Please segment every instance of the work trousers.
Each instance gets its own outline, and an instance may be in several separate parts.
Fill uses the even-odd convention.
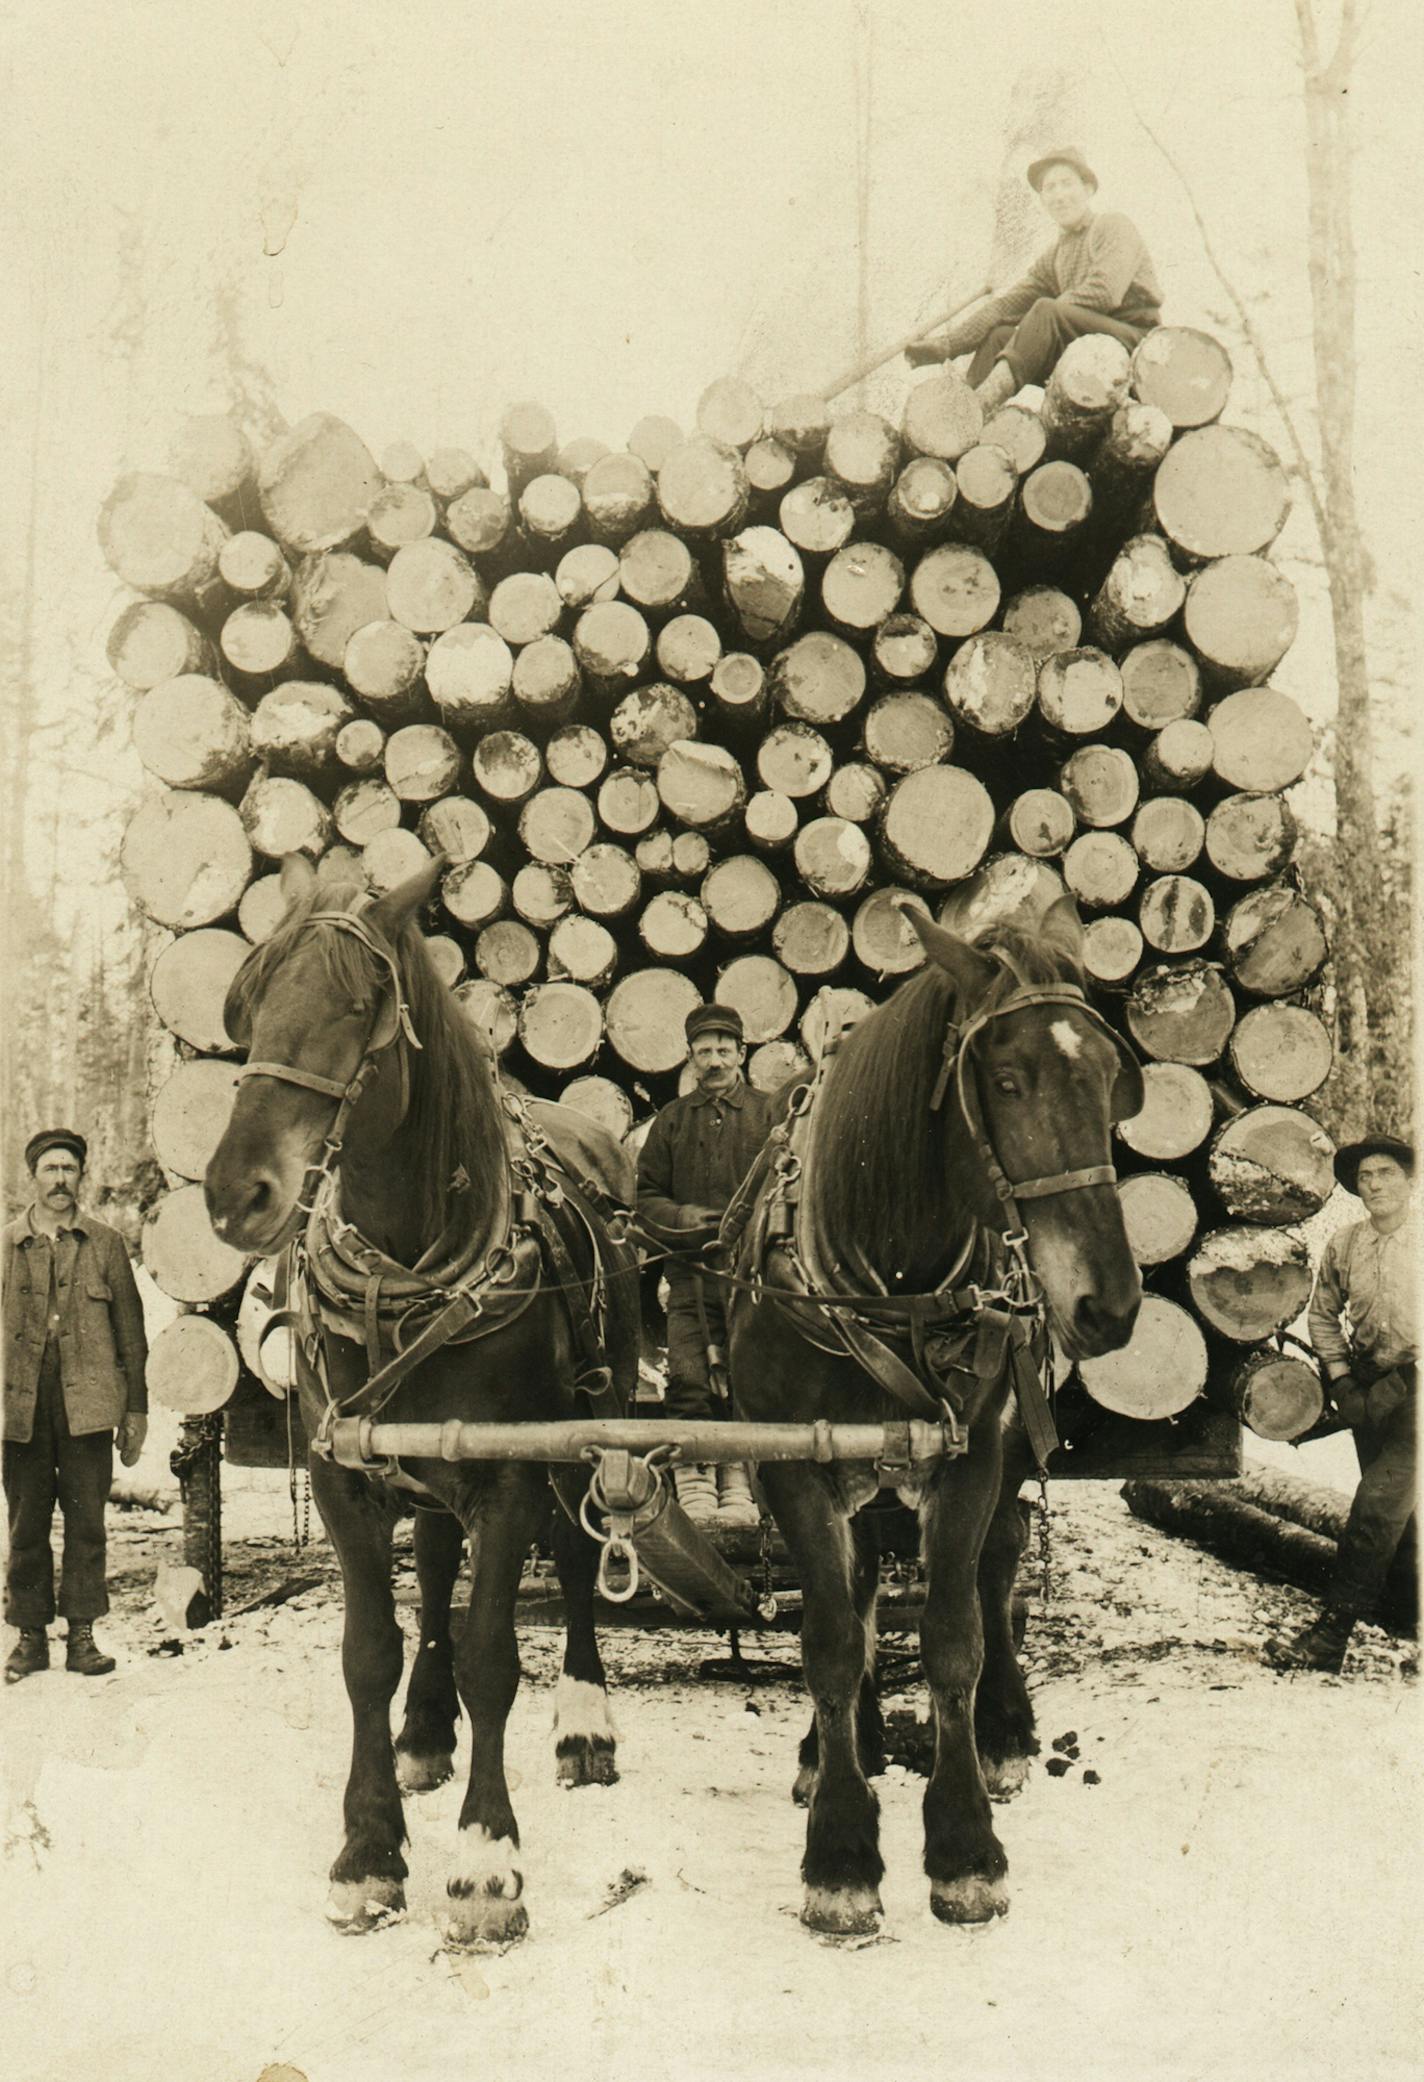
[[[714,1384],[708,1346],[715,1348],[724,1370],[727,1339],[723,1293],[714,1277],[677,1271],[668,1274],[667,1337],[668,1370],[664,1412],[668,1417],[701,1420],[725,1416],[727,1403]]]
[[[968,372],[968,383],[976,386],[988,376],[997,360],[1007,361],[1019,386],[1045,382],[1064,348],[1073,340],[1087,334],[1107,334],[1131,350],[1156,323],[1135,323],[1077,305],[1067,298],[1040,298],[1020,320],[994,327],[979,345]]]
[[[1362,1474],[1339,1545],[1337,1563],[1328,1602],[1366,1617],[1375,1609],[1396,1560],[1412,1573],[1414,1541],[1404,1539],[1417,1505],[1417,1456],[1414,1396],[1409,1396],[1380,1423],[1354,1427],[1353,1434]]]
[[[56,1616],[51,1530],[56,1501],[64,1516],[64,1541],[58,1611],[67,1621],[89,1622],[107,1613],[105,1513],[112,1478],[113,1433],[106,1431],[72,1437],[65,1409],[57,1344],[51,1338],[41,1360],[32,1438],[26,1442],[5,1441],[3,1452],[3,1483],[7,1505],[10,1545],[5,1588],[5,1620],[19,1628],[45,1628]]]

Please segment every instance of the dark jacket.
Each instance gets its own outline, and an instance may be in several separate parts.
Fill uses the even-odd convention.
[[[3,1235],[4,1428],[7,1439],[21,1444],[31,1439],[40,1366],[47,1338],[51,1248],[54,1255],[61,1379],[69,1429],[74,1436],[114,1430],[127,1414],[147,1411],[145,1368],[147,1346],[141,1303],[125,1247],[117,1230],[81,1211],[73,1227],[52,1241],[35,1233],[28,1211],[6,1227]]]
[[[740,1081],[727,1092],[713,1095],[698,1090],[672,1101],[659,1112],[643,1146],[638,1162],[637,1207],[641,1224],[654,1238],[671,1243],[708,1240],[692,1211],[697,1207],[723,1210],[752,1165],[778,1115],[778,1100]]]

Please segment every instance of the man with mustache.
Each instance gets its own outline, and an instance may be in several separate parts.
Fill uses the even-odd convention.
[[[84,1675],[105,1675],[116,1665],[94,1640],[93,1623],[109,1609],[105,1572],[105,1511],[111,1480],[115,1432],[124,1466],[137,1463],[147,1430],[146,1343],[140,1298],[120,1234],[78,1206],[88,1148],[83,1137],[68,1128],[33,1135],[24,1153],[34,1184],[33,1202],[3,1235],[3,1302],[5,1345],[3,1482],[8,1511],[10,1545],[5,1588],[5,1619],[20,1632],[4,1668],[9,1684],[49,1668],[48,1626],[56,1615],[51,1530],[56,1501],[64,1516],[64,1540],[58,1611],[67,1623],[66,1670]]]

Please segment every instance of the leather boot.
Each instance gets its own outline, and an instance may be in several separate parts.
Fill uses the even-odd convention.
[[[1289,1639],[1275,1639],[1268,1642],[1264,1653],[1267,1661],[1280,1670],[1314,1670],[1338,1675],[1344,1663],[1356,1617],[1354,1613],[1343,1608],[1327,1606],[1313,1623]]]
[[[116,1668],[115,1659],[101,1651],[95,1642],[92,1623],[71,1621],[68,1628],[66,1654],[66,1671],[93,1677],[108,1674]]]
[[[987,419],[1013,396],[1020,386],[1008,363],[1001,360],[996,362],[989,374],[976,388],[976,393]]]
[[[702,1464],[676,1465],[673,1470],[676,1499],[688,1518],[695,1524],[707,1525],[716,1520],[718,1513],[718,1493],[712,1469]]]
[[[42,1628],[21,1628],[18,1640],[5,1663],[5,1680],[7,1684],[18,1683],[28,1676],[47,1670],[49,1666],[49,1645],[46,1631]]]
[[[750,1469],[746,1464],[728,1463],[720,1466],[717,1472],[718,1499],[717,1524],[730,1529],[754,1529],[760,1524],[760,1514],[750,1486]]]

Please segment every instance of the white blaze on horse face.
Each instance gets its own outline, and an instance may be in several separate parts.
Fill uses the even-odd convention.
[[[1049,1030],[1061,1053],[1071,1062],[1077,1061],[1082,1051],[1082,1040],[1067,1019],[1056,1019],[1052,1023]]]

